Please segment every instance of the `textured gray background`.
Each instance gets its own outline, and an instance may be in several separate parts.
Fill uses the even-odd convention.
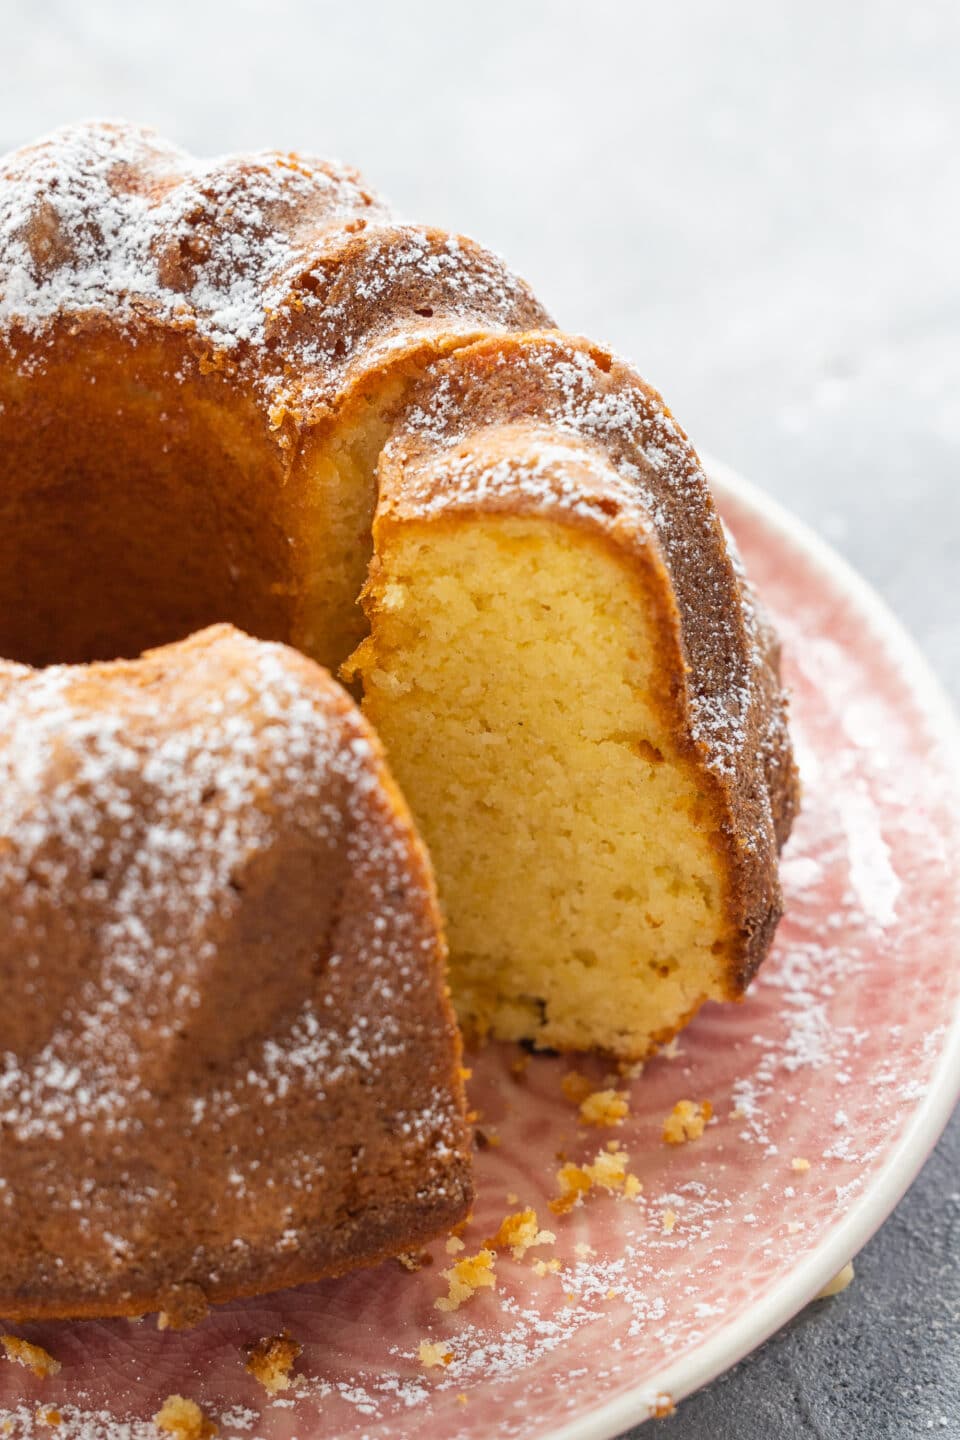
[[[698,444],[730,462],[802,515],[860,568],[907,622],[955,698],[960,692],[960,7],[954,0],[861,4],[853,0],[713,0],[671,4],[505,0],[342,4],[108,0],[0,0],[0,151],[71,118],[110,114],[145,120],[199,151],[268,145],[309,149],[353,160],[411,216],[461,229],[504,251],[568,327],[614,343],[660,388]],[[960,1125],[956,1121],[906,1200],[861,1255],[853,1288],[810,1309],[755,1356],[682,1406],[657,1432],[669,1440],[960,1435]]]

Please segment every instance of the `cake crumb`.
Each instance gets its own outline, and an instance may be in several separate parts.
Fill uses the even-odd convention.
[[[474,1256],[465,1257],[441,1274],[448,1282],[448,1296],[435,1299],[435,1308],[445,1311],[455,1311],[479,1289],[495,1288],[496,1283],[494,1271],[495,1252],[488,1248],[483,1248]]]
[[[580,1118],[583,1123],[599,1127],[609,1127],[622,1124],[629,1111],[629,1101],[626,1095],[613,1089],[606,1089],[589,1093],[581,1102],[579,1108]]]
[[[677,1214],[672,1208],[668,1208],[663,1212],[662,1219],[662,1228],[663,1232],[669,1234],[673,1232],[678,1218]]]
[[[466,1406],[468,1403],[468,1398],[466,1394],[460,1391],[456,1397],[456,1403],[462,1406]]]
[[[593,1247],[589,1243],[581,1241],[575,1244],[574,1249],[574,1253],[580,1258],[588,1258],[596,1253]]]
[[[506,1200],[509,1205],[516,1205],[519,1201],[519,1195],[514,1192],[507,1192]]]
[[[712,1106],[709,1101],[695,1102],[688,1100],[680,1100],[663,1122],[663,1140],[669,1145],[680,1145],[700,1138],[713,1113]]]
[[[656,1396],[650,1407],[651,1418],[668,1418],[676,1413],[676,1405],[671,1395],[663,1391]]]
[[[804,1158],[798,1157],[794,1157],[791,1161],[791,1168],[795,1171],[800,1172],[804,1172],[810,1169],[810,1161]]]
[[[455,1356],[443,1342],[432,1342],[425,1340],[420,1342],[418,1353],[419,1362],[426,1368],[449,1365]]]
[[[211,1440],[218,1432],[218,1427],[204,1416],[203,1412],[195,1402],[177,1394],[171,1394],[165,1400],[160,1410],[153,1417],[154,1422],[159,1429],[173,1436],[175,1440]]]
[[[55,1428],[61,1424],[63,1418],[60,1411],[54,1408],[45,1409],[41,1408],[36,1411],[35,1417],[38,1424],[45,1427],[51,1428]]]
[[[247,1356],[245,1368],[263,1387],[272,1396],[291,1387],[290,1373],[296,1361],[302,1353],[302,1345],[285,1330],[277,1335],[263,1337],[253,1345],[245,1347]]]
[[[454,1235],[450,1235],[445,1242],[445,1252],[451,1255],[461,1252],[465,1249],[465,1242],[459,1237]]]
[[[548,1274],[558,1273],[561,1268],[561,1262],[559,1258],[555,1257],[547,1261],[539,1259],[534,1262],[532,1267],[534,1272],[537,1276],[542,1278]]]
[[[8,1359],[31,1370],[36,1377],[42,1379],[58,1373],[61,1369],[61,1363],[52,1356],[46,1349],[11,1334],[2,1334],[0,1340]]]
[[[849,1261],[817,1294],[816,1299],[829,1298],[844,1291],[852,1282],[855,1273],[853,1263]]]
[[[414,1251],[402,1252],[395,1257],[397,1261],[404,1270],[414,1273],[433,1263],[433,1258],[429,1251]]]
[[[623,1151],[612,1152],[602,1151],[597,1154],[593,1163],[585,1168],[593,1184],[610,1192],[622,1191],[626,1179],[626,1170],[627,1154]]]
[[[563,1095],[572,1103],[579,1106],[594,1091],[594,1086],[590,1079],[579,1072],[574,1070],[564,1074],[560,1082]]]
[[[536,1212],[533,1208],[527,1208],[504,1218],[495,1236],[485,1241],[485,1245],[491,1249],[509,1249],[514,1259],[521,1260],[529,1249],[554,1243],[556,1239],[554,1232],[540,1229]]]
[[[583,1166],[567,1163],[561,1167],[556,1176],[561,1193],[550,1202],[550,1209],[557,1214],[565,1214],[581,1203],[585,1195],[596,1187],[612,1193],[628,1194],[634,1197],[643,1188],[637,1177],[629,1175],[626,1170],[628,1155],[626,1151],[618,1148],[617,1150],[601,1149],[597,1154],[594,1161]]]

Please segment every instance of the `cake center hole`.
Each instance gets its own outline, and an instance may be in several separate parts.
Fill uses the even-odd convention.
[[[132,657],[147,648],[179,639],[210,623],[227,620],[261,638],[290,640],[295,623],[294,555],[287,534],[282,456],[253,401],[217,375],[179,379],[174,345],[141,342],[130,350],[110,336],[57,346],[31,372],[0,366],[0,656],[38,666]]]

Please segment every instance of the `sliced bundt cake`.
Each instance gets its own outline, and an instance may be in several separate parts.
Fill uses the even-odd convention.
[[[399,419],[380,460],[373,568],[363,597],[371,632],[347,669],[364,684],[364,709],[379,733],[433,855],[447,921],[457,1010],[472,1029],[561,1049],[601,1048],[637,1059],[674,1034],[704,1000],[740,996],[770,944],[781,909],[776,855],[794,816],[796,785],[772,640],[733,561],[696,454],[658,396],[605,351],[553,332],[493,339],[459,350],[430,373]]]
[[[739,996],[770,944],[780,907],[776,861],[797,801],[774,644],[726,541],[695,453],[656,395],[606,351],[563,335],[504,263],[468,240],[397,220],[349,169],[278,152],[202,163],[134,126],[95,124],[67,129],[0,161],[0,656],[0,969],[9,994],[0,1086],[0,1314],[111,1314],[163,1305],[175,1319],[214,1299],[334,1272],[414,1244],[464,1215],[469,1193],[455,1034],[439,974],[442,943],[427,864],[370,730],[307,656],[353,677],[432,850],[452,946],[455,1001],[470,1028],[559,1048],[597,1047],[634,1059],[673,1033],[705,999]],[[259,638],[220,630],[117,664],[222,620]]]

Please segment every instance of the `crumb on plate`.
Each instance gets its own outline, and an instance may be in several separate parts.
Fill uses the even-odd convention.
[[[245,1369],[261,1384],[268,1394],[273,1395],[291,1388],[291,1372],[296,1361],[302,1353],[302,1345],[285,1330],[278,1335],[263,1337],[254,1344],[246,1347]]]
[[[600,1127],[608,1127],[622,1124],[629,1112],[629,1100],[625,1094],[614,1089],[605,1089],[589,1093],[581,1102],[579,1108],[580,1118],[583,1123]]]
[[[673,1109],[664,1121],[662,1132],[665,1143],[672,1145],[679,1145],[698,1139],[703,1135],[705,1128],[713,1113],[713,1108],[709,1101],[696,1102],[688,1100],[682,1100],[677,1102]]]
[[[465,1257],[441,1273],[448,1282],[448,1296],[436,1298],[434,1303],[436,1308],[445,1311],[454,1311],[480,1289],[496,1287],[494,1269],[496,1257],[494,1251],[483,1247],[476,1255]]]
[[[640,1193],[642,1186],[638,1178],[627,1173],[628,1152],[620,1148],[613,1150],[607,1148],[599,1150],[594,1161],[583,1166],[567,1163],[561,1167],[556,1176],[560,1194],[550,1202],[550,1209],[557,1214],[565,1214],[581,1203],[586,1195],[594,1188],[600,1188],[612,1193],[633,1197]]]
[[[559,1273],[561,1266],[561,1262],[559,1258],[555,1257],[548,1260],[539,1259],[533,1262],[533,1270],[536,1275],[541,1278],[549,1274]]]
[[[31,1370],[36,1377],[42,1379],[58,1373],[62,1365],[46,1349],[11,1334],[2,1334],[0,1340],[8,1359]]]
[[[418,1359],[420,1364],[426,1368],[449,1365],[454,1357],[453,1353],[445,1342],[431,1342],[423,1339],[420,1343],[418,1350]]]
[[[199,1406],[194,1401],[177,1394],[171,1394],[165,1400],[160,1410],[153,1416],[154,1422],[159,1429],[174,1437],[174,1440],[211,1440],[218,1432],[218,1427],[205,1417]]]

